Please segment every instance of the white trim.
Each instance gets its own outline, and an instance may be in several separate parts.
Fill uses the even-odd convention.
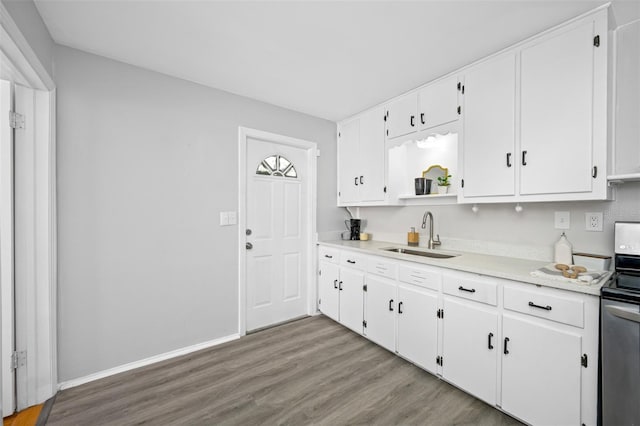
[[[307,168],[309,172],[309,186],[306,216],[310,219],[306,237],[308,258],[307,265],[307,314],[310,315],[316,312],[316,288],[315,284],[316,264],[315,248],[317,240],[316,227],[317,183],[317,156],[318,151],[316,143],[304,140],[240,126],[238,130],[239,154],[238,162],[239,162],[238,237],[238,333],[243,337],[246,333],[246,267],[245,250],[246,236],[245,232],[246,226],[246,166],[247,138],[250,137],[282,145],[303,149],[307,151]]]
[[[78,378],[62,382],[58,384],[58,389],[63,390],[71,388],[97,380],[135,369],[191,353],[232,341],[240,338],[240,334],[233,334],[231,335],[185,347],[136,361]]]
[[[13,64],[27,81],[29,86],[35,89],[44,90],[53,90],[55,87],[55,83],[37,56],[3,4],[0,1],[0,25],[2,28],[2,33],[0,39],[0,46],[3,53],[10,59]]]

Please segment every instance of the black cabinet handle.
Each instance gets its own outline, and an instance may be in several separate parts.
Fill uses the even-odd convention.
[[[592,177],[594,178],[598,177],[597,176],[598,171],[597,166],[593,166],[592,173]]]
[[[390,300],[389,301],[389,311],[393,311],[393,304],[394,300],[392,299]]]
[[[423,124],[424,126],[425,122],[424,115],[426,114],[422,113],[420,114],[421,124]]]
[[[526,158],[527,151],[525,150],[523,151],[522,152],[522,165],[525,166],[527,165]]]
[[[359,181],[360,184],[363,184],[363,176],[360,176]]]
[[[495,347],[492,344],[493,333],[489,333],[488,336],[488,349],[492,350]]]
[[[338,289],[338,280],[336,280],[338,279],[334,280],[334,288],[337,289]]]
[[[324,257],[327,258],[332,259],[333,257],[334,256],[330,255],[325,254]]]
[[[399,302],[398,307],[398,313],[401,314],[403,313],[402,308],[403,302]]]
[[[471,293],[475,293],[476,291],[476,290],[472,288],[473,289],[468,289],[461,286],[459,286],[459,290],[462,291],[468,292]]]
[[[415,116],[412,115],[410,118],[410,123],[411,127],[415,127],[414,119],[415,121]]]
[[[356,264],[356,261],[348,259],[347,262],[348,263],[352,264]]]
[[[509,351],[507,346],[510,339],[507,337],[505,337],[504,340],[504,353],[505,355],[509,354]]]
[[[548,305],[546,306],[544,306],[538,305],[530,301],[528,304],[531,307],[533,307],[549,311],[553,310],[552,309],[552,307]]]
[[[511,168],[510,167],[512,166],[511,161],[511,155],[512,155],[511,153],[507,153],[506,156],[506,163],[507,167]]]
[[[357,187],[358,185],[358,177],[355,177],[354,179],[354,183]]]
[[[338,289],[341,291],[343,290],[342,286],[343,282],[341,281],[339,281]]]

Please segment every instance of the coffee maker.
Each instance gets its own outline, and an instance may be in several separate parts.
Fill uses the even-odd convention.
[[[349,233],[349,240],[360,240],[361,220],[362,219],[348,219],[350,220],[345,220],[345,224]],[[345,238],[343,237],[343,239],[347,239]]]

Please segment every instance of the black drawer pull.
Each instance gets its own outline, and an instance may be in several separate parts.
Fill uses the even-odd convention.
[[[354,183],[357,187],[358,185],[358,177],[355,177],[354,179]]]
[[[402,308],[403,302],[399,302],[398,307],[398,313],[401,314],[403,313]]]
[[[334,288],[337,289],[338,289],[338,280],[336,280],[338,279],[334,280]]]
[[[420,114],[421,120],[421,124],[424,124],[422,125],[426,124],[424,116],[426,115],[423,113]]]
[[[549,311],[553,310],[552,309],[552,307],[548,305],[547,306],[543,306],[535,304],[534,303],[530,301],[528,304],[531,307],[533,307]]]
[[[526,158],[527,151],[525,150],[523,151],[522,152],[522,165],[525,166],[527,165]]]
[[[339,281],[338,288],[341,292],[343,289],[342,284],[344,283],[341,281]]]
[[[410,118],[410,123],[411,127],[415,127],[414,119],[415,121],[415,116],[412,115]]]
[[[359,182],[362,186],[363,182],[363,176],[360,176],[359,178]]]
[[[495,347],[492,344],[493,333],[489,333],[488,336],[488,349],[492,350]]]
[[[393,311],[393,304],[394,300],[392,299],[390,300],[389,301],[389,311]]]
[[[507,347],[508,343],[511,340],[507,337],[505,337],[504,340],[504,355],[509,354],[509,351]]]
[[[356,261],[352,260],[349,260],[348,258],[347,263],[354,264],[356,264]]]
[[[512,155],[511,153],[507,153],[506,156],[506,164],[508,168],[512,167],[511,160],[511,155]]]
[[[324,257],[330,259],[334,258],[332,257],[334,256],[330,255],[325,254]]]
[[[461,286],[460,285],[458,289],[461,291],[463,291],[471,293],[475,293],[477,291],[474,288],[470,289],[465,288]]]

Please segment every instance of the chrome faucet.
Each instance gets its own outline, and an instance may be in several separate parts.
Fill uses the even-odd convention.
[[[422,226],[421,224],[422,229],[426,229],[427,218],[429,221],[429,233],[428,248],[433,249],[437,246],[441,245],[441,242],[439,238],[439,233],[436,238],[438,239],[434,240],[433,235],[434,230],[433,219],[433,214],[429,211],[425,211],[423,217]]]

